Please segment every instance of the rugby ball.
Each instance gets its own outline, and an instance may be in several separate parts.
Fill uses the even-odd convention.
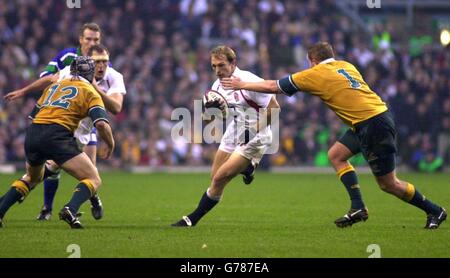
[[[207,117],[213,116],[224,119],[227,118],[228,114],[228,103],[224,96],[218,92],[214,90],[209,90],[204,94],[203,99],[203,111],[204,115],[209,116]]]

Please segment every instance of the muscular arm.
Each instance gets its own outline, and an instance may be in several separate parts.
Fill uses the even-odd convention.
[[[95,123],[95,127],[96,127],[99,134],[99,135],[106,144],[108,148],[106,153],[104,154],[103,158],[105,158],[105,159],[110,157],[113,151],[115,146],[115,142],[113,137],[112,130],[109,124],[104,120],[100,120],[96,122]]]
[[[96,82],[93,82],[93,85],[97,91],[100,95],[105,105],[106,109],[112,113],[112,114],[117,115],[122,110],[123,100],[123,94],[119,93],[113,93],[109,95],[108,95],[100,88]]]
[[[41,92],[43,90],[48,86],[54,82],[58,80],[59,75],[57,72],[57,74],[45,76],[33,82],[25,87],[15,91],[11,92],[4,96],[5,101],[12,101],[25,96],[26,95],[32,92],[36,92],[37,91]]]
[[[91,89],[91,94],[90,106],[88,114],[92,120],[95,127],[96,127],[101,139],[106,143],[106,151],[105,151],[99,155],[105,159],[109,158],[114,150],[115,144],[111,128],[107,119],[107,113],[104,106],[102,101],[98,95]]]
[[[258,82],[246,82],[241,80],[240,78],[235,77],[233,78],[223,78],[221,81],[222,86],[229,91],[230,89],[235,90],[242,89],[261,93],[278,94],[283,93],[279,89],[276,80],[266,80]]]

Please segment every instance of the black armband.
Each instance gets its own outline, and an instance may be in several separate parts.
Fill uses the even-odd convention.
[[[109,123],[109,121],[107,117],[107,114],[104,108],[100,106],[95,106],[91,108],[90,109],[88,113],[89,117],[92,119],[94,126],[96,122],[100,120],[103,120]]]
[[[290,75],[277,81],[278,88],[279,88],[282,93],[286,95],[291,96],[297,92],[300,91],[299,89],[294,83],[292,79],[292,75]]]

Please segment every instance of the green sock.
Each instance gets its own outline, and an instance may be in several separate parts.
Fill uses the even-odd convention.
[[[365,207],[361,194],[358,182],[357,176],[355,171],[349,171],[342,175],[340,179],[341,181],[344,185],[347,190],[349,196],[351,200],[351,208],[354,209],[360,209]]]
[[[72,213],[76,214],[78,211],[81,205],[91,197],[91,192],[88,186],[83,183],[79,183],[76,187],[71,199],[65,206],[69,208]]]
[[[425,198],[425,196],[420,193],[416,188],[412,199],[408,202],[411,204],[421,209],[427,213],[428,214],[432,214],[437,215],[442,211],[441,207],[440,207],[429,200]]]
[[[14,187],[11,187],[7,193],[2,197],[2,200],[0,204],[0,218],[3,218],[6,213],[12,205],[13,205],[23,197],[22,193]]]

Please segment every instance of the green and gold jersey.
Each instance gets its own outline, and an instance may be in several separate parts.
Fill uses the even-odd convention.
[[[321,63],[309,69],[295,73],[285,78],[278,80],[278,87],[284,93],[290,96],[299,91],[307,92],[313,95],[320,97],[325,104],[332,109],[343,122],[350,126],[354,125],[388,110],[387,106],[377,94],[373,92],[364,80],[358,70],[350,63],[343,61],[337,61],[331,58],[321,62]]]
[[[90,116],[94,124],[99,120],[103,120],[107,121],[105,108],[101,97],[92,85],[86,81],[82,80],[77,80],[66,79],[53,84],[46,88],[37,103],[35,108],[30,116],[33,120],[33,123],[42,124],[59,124],[74,132],[83,118]]]

